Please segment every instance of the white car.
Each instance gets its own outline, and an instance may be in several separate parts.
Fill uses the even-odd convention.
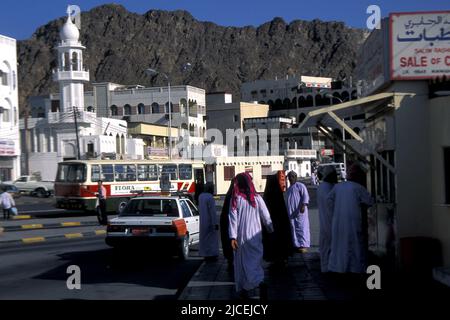
[[[186,259],[189,254],[189,247],[199,242],[199,211],[188,197],[176,195],[177,196],[142,196],[131,199],[121,211],[118,217],[113,219],[108,223],[106,241],[107,244],[113,247],[120,247],[128,245],[143,244],[154,245],[158,248],[162,245],[166,245],[171,247],[181,259]]]

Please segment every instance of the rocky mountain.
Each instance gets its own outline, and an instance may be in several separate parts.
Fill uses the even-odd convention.
[[[89,68],[92,82],[109,81],[123,84],[164,85],[165,79],[160,76],[150,77],[143,71],[150,66],[169,74],[172,79],[172,84],[189,84],[204,88],[208,91],[231,91],[238,99],[241,82],[261,79],[271,79],[289,74],[306,75],[325,75],[340,78],[351,75],[354,69],[356,53],[365,36],[365,31],[348,27],[342,22],[303,21],[297,20],[288,24],[279,17],[257,27],[227,27],[197,20],[187,11],[168,11],[152,10],[142,15],[130,12],[120,5],[109,4],[98,7],[82,14],[81,42],[87,47],[84,58],[86,67]],[[29,40],[19,41],[18,46],[20,96],[20,106],[24,107],[29,96],[59,91],[57,85],[52,80],[52,69],[56,67],[57,57],[54,49],[59,39],[59,30],[66,18],[60,18],[39,28]],[[182,66],[188,62],[193,66],[187,70],[183,70]]]

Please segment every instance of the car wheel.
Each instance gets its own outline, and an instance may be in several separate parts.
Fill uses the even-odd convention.
[[[178,251],[178,256],[180,260],[185,260],[188,258],[189,254],[189,235],[185,235],[181,242],[180,242]]]
[[[47,192],[42,188],[39,188],[35,190],[35,193],[38,198],[43,198],[47,196]]]

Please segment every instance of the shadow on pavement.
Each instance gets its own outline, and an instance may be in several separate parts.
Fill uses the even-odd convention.
[[[163,252],[155,252],[149,249],[147,252],[134,250],[118,251],[111,249],[103,249],[105,250],[82,252],[71,252],[58,255],[65,263],[53,269],[34,277],[35,279],[54,280],[66,281],[69,275],[66,272],[68,266],[73,265],[79,266],[81,270],[82,284],[106,284],[123,283],[141,286],[162,288],[181,291],[201,264],[201,260],[193,260],[181,261]],[[176,299],[178,293],[173,296],[169,296],[159,297],[159,299]]]

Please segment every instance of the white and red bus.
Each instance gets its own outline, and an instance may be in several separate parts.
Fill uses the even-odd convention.
[[[107,211],[112,212],[117,211],[121,203],[126,202],[140,192],[147,194],[163,194],[160,184],[160,180],[170,180],[170,192],[181,192],[195,194],[196,183],[204,183],[204,162],[200,161],[184,160],[74,160],[59,163],[55,183],[55,190],[56,204],[57,208],[95,211],[97,199],[96,194],[98,190],[98,181],[102,180],[107,192]]]

